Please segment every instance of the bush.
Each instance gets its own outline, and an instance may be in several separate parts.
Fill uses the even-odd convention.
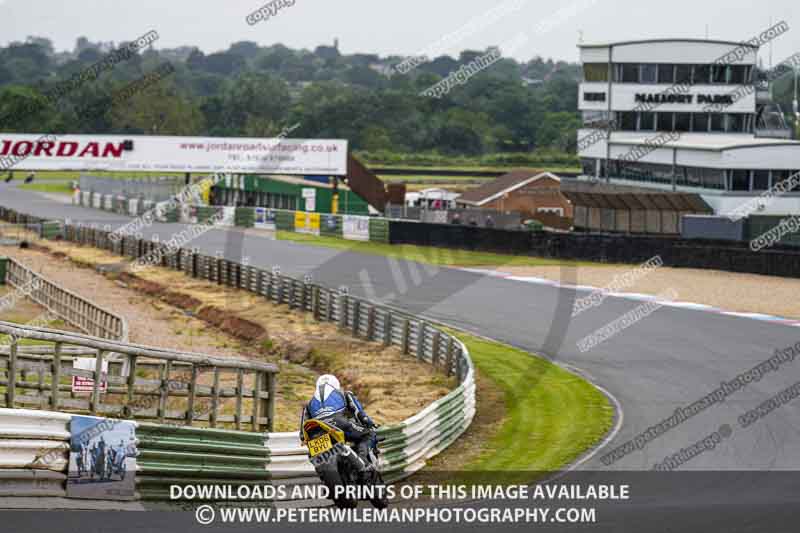
[[[426,167],[471,167],[485,166],[504,167],[527,166],[531,167],[550,166],[567,166],[576,167],[580,166],[578,155],[550,149],[531,152],[501,153],[487,154],[483,156],[470,157],[464,156],[449,156],[434,152],[406,154],[382,150],[373,152],[363,151],[355,151],[356,156],[367,164],[377,165]]]

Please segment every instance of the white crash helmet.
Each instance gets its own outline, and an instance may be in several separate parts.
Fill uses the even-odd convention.
[[[316,399],[322,402],[334,391],[340,391],[340,384],[338,379],[333,375],[321,375],[316,382],[316,389],[314,395]]]

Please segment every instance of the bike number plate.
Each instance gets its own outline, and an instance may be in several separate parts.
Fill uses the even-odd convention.
[[[311,457],[313,457],[332,449],[331,439],[329,434],[326,434],[310,441],[309,441],[308,445]]]

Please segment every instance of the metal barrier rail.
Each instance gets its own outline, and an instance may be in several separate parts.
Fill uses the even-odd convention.
[[[69,427],[70,415],[66,414],[22,409],[0,409],[0,496],[33,497],[55,496],[62,497],[66,495],[65,486],[70,436]],[[40,460],[47,454],[47,461]]]
[[[357,337],[398,347],[405,353],[438,367],[447,375],[456,375],[460,383],[457,388],[416,415],[399,424],[381,429],[379,433],[385,437],[380,466],[388,482],[398,480],[424,467],[426,461],[444,450],[468,428],[475,414],[475,391],[474,368],[465,345],[444,331],[421,318],[303,280],[223,259],[203,255],[188,249],[171,250],[164,245],[127,236],[114,240],[109,238],[110,232],[94,228],[68,225],[64,227],[64,238],[70,241],[93,246],[135,259],[148,256],[156,258],[156,265],[183,271],[188,275],[259,294],[274,302],[312,313],[316,319],[335,323]],[[315,484],[318,480],[296,433],[267,434],[264,446],[270,451],[263,468],[269,473],[295,473],[299,482]],[[191,451],[171,449],[172,457],[184,465],[183,474],[172,477],[173,482],[191,482],[197,477],[193,472],[202,466],[197,457],[182,455]],[[157,464],[145,462],[140,468],[143,476],[159,477]],[[143,497],[162,498],[158,480],[151,479],[152,485]],[[193,439],[188,432],[196,430],[161,425],[165,430]],[[231,482],[240,481],[233,472]],[[9,215],[0,209],[0,217]]]
[[[129,337],[129,327],[125,319],[60,286],[12,259],[8,260],[7,280],[10,285],[23,293],[27,297],[63,319],[69,324],[92,336],[112,340],[127,341]]]

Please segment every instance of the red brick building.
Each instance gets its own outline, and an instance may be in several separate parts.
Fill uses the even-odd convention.
[[[459,207],[488,209],[519,212],[523,219],[539,219],[546,224],[556,217],[571,220],[574,215],[572,203],[561,193],[561,181],[559,177],[548,172],[518,170],[501,176],[494,181],[467,191],[456,200]]]

